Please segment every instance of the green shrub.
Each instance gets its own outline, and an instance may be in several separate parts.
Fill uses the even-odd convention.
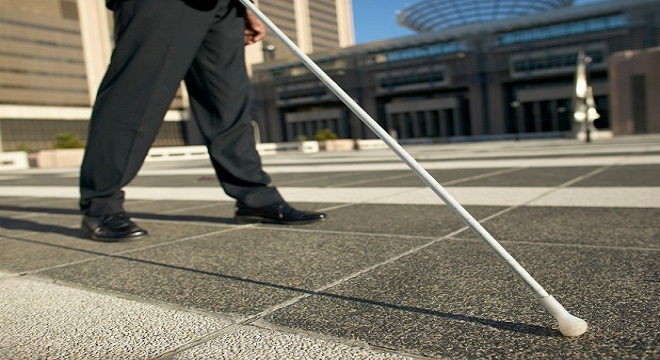
[[[19,144],[16,148],[15,150],[18,151],[23,151],[29,153],[33,152],[34,150],[32,147],[26,144]]]
[[[83,148],[84,144],[78,135],[71,133],[61,133],[56,136],[56,142],[54,146],[55,149],[66,149]]]
[[[320,142],[322,141],[329,140],[333,140],[338,138],[338,137],[332,130],[328,129],[321,129],[323,130],[318,130],[315,135],[315,139]]]
[[[296,141],[298,142],[302,142],[307,141],[307,137],[306,136],[301,134],[302,135],[297,135],[296,137]]]

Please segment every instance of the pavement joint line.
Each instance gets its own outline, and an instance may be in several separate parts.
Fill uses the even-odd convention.
[[[637,153],[632,153],[632,154],[621,156],[619,161],[616,161],[610,164],[597,168],[586,174],[558,186],[558,188],[565,188],[586,179],[591,177],[604,171],[617,166],[621,166],[626,159],[641,154]]]
[[[156,200],[146,199],[134,199],[136,200],[131,199],[129,200],[128,201],[128,205],[126,206],[129,206],[137,204],[151,203],[155,201]]]
[[[325,211],[328,211],[340,209],[350,207],[357,205],[360,205],[357,203],[342,203],[344,204],[340,204],[332,206],[321,208],[317,210],[323,212]]]
[[[577,177],[561,184],[556,187],[551,191],[547,192],[550,193],[561,189],[566,188],[581,181],[585,180],[598,174],[603,172],[608,169],[613,167],[616,165],[610,165],[606,166],[603,166],[595,169],[586,174]],[[546,194],[542,195],[541,197],[546,196]],[[538,199],[533,199],[536,200]]]
[[[234,322],[234,323],[219,330],[212,332],[172,349],[167,350],[156,356],[150,359],[157,360],[168,360],[173,359],[176,355],[204,344],[226,334],[230,334],[241,328],[243,325],[238,322]]]
[[[305,293],[275,305],[257,314],[247,317],[241,322],[244,324],[250,324],[257,320],[262,320],[263,318],[280,310],[295,304],[310,297],[322,295],[330,289],[377,269],[390,264],[401,259],[417,253],[424,249],[443,241],[445,241],[469,228],[465,226],[446,235],[442,236],[424,244],[414,247],[406,251],[382,261],[352,273],[344,277]]]
[[[535,245],[539,245],[551,247],[579,248],[591,249],[608,250],[628,251],[651,252],[660,252],[660,248],[631,247],[620,246],[606,245],[573,244],[567,243],[556,243],[540,242],[518,241],[502,241],[502,243],[514,244]]]
[[[355,347],[368,350],[374,350],[378,352],[408,357],[412,359],[434,359],[432,358],[416,354],[409,353],[404,350],[384,347],[370,344],[362,340],[348,338],[344,338],[297,329],[286,327],[260,320],[256,320],[256,321],[246,326],[248,326],[263,330],[290,334],[295,335],[301,335],[310,338],[339,343],[352,347]]]
[[[142,247],[130,249],[118,252],[111,253],[112,256],[129,254],[135,252],[147,250],[161,247],[179,243],[185,242],[219,234],[231,232],[245,229],[254,227],[254,224],[246,224],[248,225],[237,226],[209,232],[207,233],[194,235],[161,243],[148,245]]]
[[[265,224],[248,224],[242,225],[207,222],[203,222],[203,226],[222,227],[222,230],[215,231],[208,233],[195,236],[193,238],[209,236],[231,230],[251,229],[258,229],[284,231],[334,234],[362,236],[414,239],[436,239],[438,236],[425,236],[397,234],[357,232],[350,232],[334,230],[308,229],[276,226]],[[165,220],[146,218],[136,215],[131,218],[138,219],[143,222],[162,223],[168,223],[172,220]],[[361,203],[348,203],[321,209],[318,211],[327,211],[330,209],[343,208],[363,204]],[[180,241],[186,241],[192,238],[183,238],[159,244],[154,244],[149,246],[158,246],[170,244]],[[38,215],[55,216],[80,216],[76,214],[59,214],[55,215],[46,213],[38,213]],[[201,222],[195,221],[178,221],[176,223],[192,225],[200,225]],[[20,232],[16,235],[23,235],[35,233],[35,231],[26,230],[25,232]],[[68,229],[78,229],[78,225],[68,226]],[[9,239],[20,241],[24,239],[11,238]],[[128,251],[138,250],[142,248],[135,248]],[[51,245],[53,244],[43,243],[45,245]],[[120,253],[109,253],[111,254],[121,254]]]
[[[174,214],[187,211],[204,209],[214,207],[221,205],[217,202],[213,202],[213,203],[201,205],[193,206],[182,208],[174,209],[167,211],[162,212],[162,214]]]
[[[282,333],[297,336],[301,336],[310,339],[332,342],[344,345],[349,347],[381,353],[396,355],[413,359],[433,359],[428,357],[409,353],[400,350],[390,349],[372,345],[367,342],[358,340],[337,337],[275,325],[261,320],[257,320],[246,324],[236,322],[219,330],[215,331],[172,349],[166,351],[151,359],[156,360],[171,360],[177,355],[214,340],[224,335],[228,335],[243,328],[252,328],[277,333]]]
[[[442,202],[434,197],[406,197],[422,190],[427,190],[427,186],[413,187],[327,188],[309,187],[284,187],[279,189],[293,202],[328,202],[336,204],[340,202],[368,203],[375,204],[381,203],[385,204],[392,203],[390,198],[394,199],[392,204],[429,205],[434,205]],[[531,191],[537,194],[552,188],[559,188],[565,190],[571,190],[584,189],[584,193],[592,193],[596,191],[621,198],[620,191],[635,192],[648,192],[652,194],[660,190],[659,186],[631,186],[627,187],[613,186],[560,187],[555,185],[543,187],[470,186],[453,186],[446,189],[451,193],[462,194],[463,199],[457,198],[463,203],[471,205],[496,205],[503,206],[508,205],[495,198],[495,204],[490,201],[481,201],[484,195],[469,195],[479,191],[487,193],[495,191],[502,196],[510,192],[511,198],[505,202],[509,205],[517,204],[522,200],[526,200],[530,194],[520,193],[521,190]],[[184,201],[188,200],[228,202],[229,198],[219,190],[214,188],[210,193],[207,188],[184,187],[130,187],[126,189],[136,198],[153,201],[158,200]],[[22,187],[0,187],[0,194],[6,194],[10,192],[21,191],[35,197],[48,196],[48,189],[36,186]],[[596,198],[575,199],[579,202],[571,206],[609,206]],[[59,199],[69,199],[76,197],[74,187],[57,187]],[[642,207],[658,207],[658,198],[646,198],[647,205]],[[619,207],[641,207],[640,203],[623,204],[619,201],[612,203]],[[562,206],[551,203],[543,206]]]
[[[241,328],[246,326],[267,329],[271,331],[285,332],[281,330],[275,330],[264,327],[254,323],[257,315],[240,317],[237,319],[222,313],[212,312],[201,310],[187,308],[167,303],[163,303],[134,296],[100,289],[84,287],[64,281],[57,281],[40,277],[32,273],[29,274],[21,274],[27,277],[38,279],[59,285],[111,296],[117,298],[130,300],[146,304],[150,304],[175,310],[225,320],[233,323],[217,331],[212,332],[173,349],[167,350],[159,355],[151,359],[163,360],[170,359],[175,355],[203,344],[225,334],[230,334]],[[159,263],[141,259],[119,256],[117,254],[127,253],[137,249],[133,249],[130,251],[114,253],[106,256],[115,257],[130,261],[142,261],[154,265],[166,265]],[[306,332],[297,332],[292,330],[285,333],[296,334],[309,338],[329,340],[318,334]],[[402,352],[385,351],[365,343],[368,346],[359,346],[360,348],[375,351],[392,353],[409,356],[412,355]],[[312,295],[317,295],[330,287],[325,286],[315,290],[307,290]],[[355,343],[340,339],[332,340],[349,346],[356,347]],[[416,357],[420,359],[426,359],[423,357]],[[433,242],[441,241],[439,239]]]
[[[385,199],[397,196],[402,195],[413,193],[419,190],[421,188],[400,188],[400,190],[398,191],[393,191],[390,193],[384,195],[372,197],[367,200],[363,202],[358,202],[361,203],[365,203],[372,202],[376,201],[380,199]],[[427,188],[429,187],[425,187],[423,188]]]
[[[256,227],[253,229],[263,230],[287,232],[297,232],[310,233],[331,234],[343,235],[360,236],[383,237],[392,238],[417,239],[424,240],[428,240],[437,239],[439,236],[431,236],[409,235],[399,234],[377,233],[355,232],[347,231],[331,230],[313,229],[291,228],[285,228],[265,225]],[[441,237],[448,236],[446,235],[442,235]]]
[[[631,251],[648,252],[660,252],[660,248],[632,247],[609,245],[598,245],[582,244],[560,243],[539,242],[507,240],[497,241],[503,244],[510,244],[514,245],[518,244],[523,245],[541,246],[550,247],[579,248],[603,250]],[[482,239],[467,238],[457,237],[453,237],[446,240],[452,241],[465,242],[482,242]]]
[[[450,239],[466,230],[471,230],[472,226],[466,226],[451,233],[414,248],[383,261],[353,273],[315,290],[313,294],[304,294],[276,305],[250,318],[245,320],[249,322],[263,318],[275,312],[299,302],[318,293],[324,292],[343,283],[363,275],[383,266],[390,264],[403,258],[414,254],[438,242]],[[585,179],[603,171],[611,166],[603,166],[588,173],[566,182],[548,191],[534,199],[528,201],[523,204],[511,206],[503,210],[477,221],[481,226],[481,223],[495,218],[512,210],[523,206],[528,203],[544,196],[570,184],[576,181]],[[465,221],[461,216],[457,214],[460,219]],[[486,240],[481,239],[483,243]]]
[[[582,175],[558,185],[539,195],[526,201],[516,205],[514,205],[496,212],[486,217],[479,221],[480,224],[487,222],[493,219],[502,215],[510,212],[516,209],[524,207],[540,199],[558,191],[571,185],[576,182],[584,180],[595,175],[604,171],[613,166],[612,165],[608,166],[604,166],[593,170],[586,174]]]
[[[253,226],[258,224],[252,224],[240,225],[232,223],[225,223],[209,221],[190,221],[174,220],[158,219],[143,217],[139,214],[135,214],[130,217],[133,219],[139,219],[140,222],[155,223],[170,223],[175,222],[181,225],[205,226],[209,227],[230,228],[243,228]],[[185,214],[181,216],[186,216]]]
[[[287,186],[291,184],[294,184],[303,182],[303,183],[319,179],[323,179],[324,180],[336,178],[336,179],[340,179],[346,177],[351,177],[355,175],[352,173],[343,173],[341,174],[329,175],[325,174],[317,176],[310,177],[302,179],[287,181],[285,182]]]
[[[81,291],[89,292],[117,299],[122,299],[143,304],[185,313],[198,315],[228,322],[231,324],[217,331],[208,334],[192,341],[194,345],[182,347],[182,351],[176,351],[173,355],[202,344],[215,338],[220,335],[233,332],[235,328],[240,326],[235,317],[223,313],[213,312],[187,307],[180,305],[165,302],[161,302],[133,295],[121,293],[103,289],[84,286],[74,283],[46,278],[31,274],[13,274],[10,276],[0,277],[0,281],[19,278],[46,283]],[[159,355],[150,359],[167,359],[172,358]],[[166,354],[172,352],[167,350]]]
[[[7,279],[15,279],[20,278],[28,280],[51,284],[82,291],[90,292],[115,298],[128,300],[145,304],[152,305],[169,309],[226,321],[234,323],[241,318],[230,314],[215,312],[185,306],[178,304],[158,301],[130,294],[131,293],[123,293],[105,289],[86,286],[64,280],[59,280],[31,274],[13,273],[9,276],[5,277],[0,277],[0,281]]]
[[[498,170],[493,171],[482,174],[453,180],[445,182],[444,186],[448,186],[464,182],[469,181],[487,178],[493,176],[521,171],[530,167],[516,167],[518,168],[513,168]]]
[[[33,240],[13,238],[9,237],[10,240],[33,243],[48,246],[62,248],[69,250],[95,255],[90,258],[80,260],[27,271],[20,273],[23,275],[30,275],[37,274],[42,272],[74,265],[85,263],[96,260],[100,258],[118,258],[131,261],[145,261],[137,258],[132,258],[124,256],[135,252],[156,248],[197,239],[218,234],[221,233],[233,231],[254,226],[253,223],[242,227],[229,228],[225,229],[178,239],[157,244],[153,244],[131,249],[114,252],[104,253],[96,251],[76,248],[68,246],[53,244],[37,240]]]
[[[213,226],[222,227],[222,230],[214,231],[207,233],[147,246],[114,253],[103,253],[103,255],[118,255],[151,248],[190,240],[213,235],[220,233],[246,229],[265,230],[273,230],[285,232],[302,232],[360,236],[383,237],[391,238],[412,239],[437,239],[437,236],[426,236],[382,233],[352,232],[333,230],[310,229],[286,227],[281,227],[264,224],[249,224],[243,225],[227,224],[205,223],[204,226]],[[644,251],[660,251],[660,249],[628,247],[571,244],[564,244],[548,243],[544,245],[553,246],[576,247],[606,249]],[[513,210],[525,206],[525,204],[514,206],[504,209],[478,220],[480,223],[484,223]],[[466,227],[461,231],[459,230],[455,233],[450,233],[441,237],[451,236],[454,240],[483,241],[479,239],[457,238],[455,236],[470,228]],[[543,243],[518,241],[497,240],[498,242],[514,244],[545,244]],[[146,222],[169,222],[169,220],[162,220],[134,217]],[[359,205],[359,203],[349,203],[328,208],[331,209]],[[16,235],[23,235],[32,233],[35,231],[24,231]],[[24,241],[24,239],[5,237],[7,239],[18,241]],[[199,225],[199,222],[182,222],[180,223]],[[75,229],[79,227],[70,225],[69,229]],[[51,244],[38,242],[44,245],[53,245]],[[318,211],[326,211],[329,209],[321,209]],[[43,213],[48,216],[54,216],[54,215]],[[591,172],[598,173],[597,169]],[[75,248],[71,250],[81,251]],[[215,206],[215,203],[208,206]],[[31,217],[31,214],[25,217]]]
[[[456,157],[444,160],[423,161],[423,166],[427,169],[464,169],[487,168],[530,167],[534,168],[541,167],[557,167],[602,166],[620,160],[621,156],[580,156],[567,158],[531,158],[527,157],[508,159],[502,159],[462,160]],[[391,170],[408,170],[406,166],[400,162],[382,163],[364,163],[358,164],[346,162],[344,167],[340,164],[318,162],[309,165],[297,163],[293,165],[267,165],[267,171],[273,174],[288,173],[325,173],[342,171],[363,172]],[[139,176],[195,175],[213,175],[212,169],[202,165],[198,167],[188,168],[184,171],[176,169],[146,168],[140,172]],[[642,165],[657,164],[660,160],[660,155],[650,154],[631,154],[627,157],[630,165]],[[78,176],[73,174],[69,175]]]
[[[463,151],[463,153],[437,154],[437,150],[426,150],[416,147],[409,147],[407,151],[416,154],[415,158],[419,161],[431,161],[451,159],[463,159],[477,157],[482,158],[504,157],[511,158],[528,158],[541,157],[549,155],[576,155],[575,149],[583,150],[587,149],[581,145],[576,146],[566,146],[559,150],[555,147],[513,148],[497,148],[493,150],[487,147]],[[608,144],[592,145],[588,149],[589,153],[583,153],[578,155],[585,156],[600,156],[604,154],[628,152],[636,152],[641,148],[649,151],[653,151],[654,144],[640,144],[634,145],[624,144],[616,145]],[[303,158],[309,162],[296,161],[295,163],[300,164],[335,163],[341,162],[346,163],[365,163],[366,154],[361,153],[359,158],[327,158],[317,157],[311,158],[307,157]],[[394,153],[388,153],[386,154],[371,154],[370,158],[371,162],[377,161],[382,162],[396,162],[401,160],[397,157],[394,157]],[[274,161],[269,161],[267,157],[265,163],[268,165],[293,165],[293,160],[282,159]],[[616,146],[625,148],[612,151],[611,148]],[[424,154],[429,151],[433,151],[432,155]]]
[[[245,326],[268,329],[258,324],[252,324],[256,316],[250,316],[240,317],[237,319],[222,313],[210,312],[202,310],[192,309],[146,299],[139,297],[100,289],[84,287],[64,281],[57,281],[46,278],[42,278],[32,273],[29,274],[21,274],[21,276],[47,282],[53,284],[100,294],[104,294],[115,298],[124,299],[141,303],[149,304],[174,310],[197,314],[213,318],[222,319],[233,323],[217,331],[212,332],[173,349],[168,350],[151,359],[170,359],[175,355],[203,344],[225,334],[229,334]],[[324,337],[316,334],[306,332],[304,333],[298,332],[299,335],[318,339],[324,339]],[[367,343],[364,343],[368,346],[360,346],[360,348],[372,350],[373,351],[384,352],[383,350],[371,346]],[[332,341],[355,347],[354,343],[349,343],[340,339],[336,339]],[[132,261],[143,261],[145,260],[124,257],[120,256],[113,256]],[[316,292],[312,295],[318,295],[317,293],[324,290],[325,286],[316,290],[309,290],[309,292]],[[270,331],[283,332],[282,330],[277,330],[269,329]],[[158,263],[146,261],[148,263],[158,265]],[[398,352],[400,354],[409,356],[409,354]],[[295,334],[293,330],[286,333]],[[395,353],[389,350],[388,353]]]
[[[400,179],[400,178],[409,177],[414,174],[410,172],[405,172],[407,173],[403,174],[394,175],[382,178],[371,179],[359,180],[337,184],[335,184],[332,186],[327,186],[327,188],[342,187],[344,187],[375,182],[391,180]]]
[[[616,166],[618,166],[623,163],[626,158],[629,158],[637,154],[632,154],[625,156],[621,156],[619,160],[614,162],[614,163],[602,166],[591,171],[586,174],[577,177],[571,180],[567,181],[563,183],[543,194],[539,195],[539,196],[524,203],[519,205],[521,207],[530,204],[562,189],[567,188],[572,185],[589,178],[594,176]]]

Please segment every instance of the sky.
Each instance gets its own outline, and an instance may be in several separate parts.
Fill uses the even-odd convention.
[[[396,11],[416,2],[416,0],[352,0],[354,17],[354,21],[356,44],[405,36],[414,34],[414,32],[397,24],[396,19]],[[576,0],[574,6],[577,6],[604,0]]]

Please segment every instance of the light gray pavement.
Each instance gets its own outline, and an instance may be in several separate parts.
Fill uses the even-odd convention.
[[[148,163],[127,190],[129,213],[152,234],[145,240],[113,244],[89,241],[80,233],[76,201],[77,169],[11,171],[0,173],[0,359],[613,359],[659,359],[660,351],[660,136],[638,136],[601,140],[587,145],[570,139],[410,146],[406,148],[569,312],[588,321],[590,330],[578,338],[562,338],[552,317],[483,241],[466,230],[464,224],[388,150],[265,156],[264,164],[287,199],[299,208],[327,211],[328,221],[300,227],[232,224],[233,204],[217,186],[206,161]]]

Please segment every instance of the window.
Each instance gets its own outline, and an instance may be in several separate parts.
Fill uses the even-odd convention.
[[[386,88],[403,86],[407,85],[422,84],[426,83],[430,84],[437,83],[443,83],[445,80],[445,71],[436,71],[434,72],[414,73],[395,76],[384,77],[380,79],[378,84],[380,88]]]
[[[393,62],[413,59],[457,52],[465,50],[464,44],[460,42],[447,42],[449,43],[444,43],[421,46],[414,47],[386,52],[376,54],[372,54],[373,58],[375,62]]]
[[[78,10],[76,1],[68,0],[61,0],[62,17],[66,19],[73,20],[78,20],[79,18],[78,14]]]
[[[608,16],[559,24],[516,31],[504,34],[500,36],[499,41],[501,45],[505,45],[553,38],[581,34],[598,31],[620,28],[626,26],[627,22],[625,16],[621,14]]]
[[[541,53],[533,55],[517,55],[512,59],[511,66],[512,75],[516,76],[537,74],[541,74],[550,72],[554,73],[563,70],[570,71],[574,71],[577,62],[578,52],[576,49],[571,51],[567,51],[545,55]],[[585,55],[591,59],[591,65],[604,64],[606,56],[606,49],[592,49],[585,51]]]

